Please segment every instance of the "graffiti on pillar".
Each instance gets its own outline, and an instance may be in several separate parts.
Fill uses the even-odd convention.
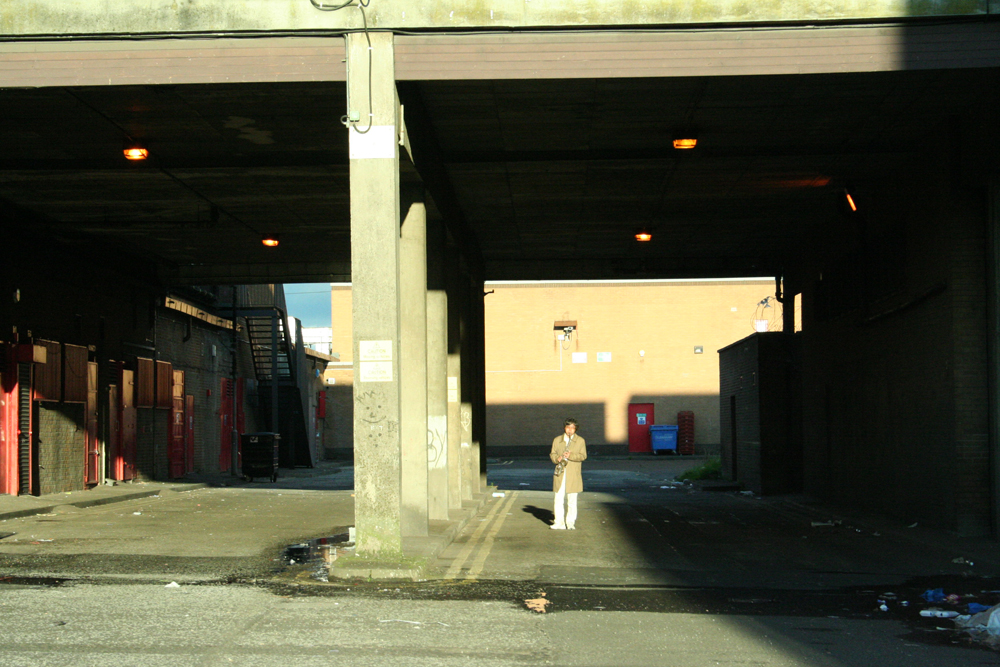
[[[356,408],[361,419],[370,424],[376,424],[385,421],[387,416],[385,405],[385,395],[382,390],[377,389],[365,392],[362,392],[357,395]]]
[[[428,415],[428,431],[427,435],[428,467],[431,470],[444,468],[447,466],[448,426],[447,415]]]
[[[444,434],[433,429],[428,429],[428,465],[432,468],[437,468],[442,462],[445,455],[447,445]]]
[[[464,431],[469,431],[471,427],[472,417],[471,410],[463,408],[461,414],[461,424]]]
[[[369,426],[365,436],[366,442],[373,447],[378,447],[394,438],[398,431],[398,422],[387,419],[386,400],[383,390],[376,389],[366,392],[358,393],[356,401],[356,409],[361,420]]]

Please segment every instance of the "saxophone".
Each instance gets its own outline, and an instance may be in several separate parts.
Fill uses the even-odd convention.
[[[558,478],[564,471],[568,464],[568,459],[560,459],[556,465],[555,469],[554,476]],[[569,451],[570,445],[575,437],[575,433],[566,443],[563,453],[564,454]]]

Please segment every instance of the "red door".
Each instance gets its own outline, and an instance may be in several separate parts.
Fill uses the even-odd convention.
[[[118,397],[118,447],[112,462],[112,471],[114,478],[120,481],[132,480],[135,476],[137,437],[137,409],[135,403],[134,371],[121,368],[119,376]]]
[[[121,450],[121,428],[120,393],[118,385],[111,384],[108,391],[108,403],[110,412],[109,419],[108,455],[109,477],[113,479],[118,479],[118,462]]]
[[[245,432],[245,421],[244,402],[245,382],[245,378],[237,378],[235,390],[236,427],[237,433],[241,434]],[[241,442],[238,449],[241,455]]]
[[[188,474],[194,472],[194,396],[188,394],[185,398],[185,408],[184,412],[185,418],[185,470]]]
[[[18,421],[17,364],[15,359],[13,346],[7,347],[0,346],[4,356],[0,361],[0,422],[0,493],[14,495],[18,494]]]
[[[30,495],[34,490],[35,446],[33,434],[33,420],[32,363],[21,361],[19,354],[21,346],[12,345],[5,349],[6,359],[0,361],[3,365],[2,382],[0,389],[0,493],[15,495]]]
[[[654,424],[654,403],[630,403],[628,411],[628,436],[630,453],[647,452],[652,452],[649,426]]]
[[[185,376],[184,371],[172,371],[172,398],[171,402],[168,453],[169,477],[174,478],[184,477],[185,472],[185,430],[186,432],[184,417]]]
[[[100,456],[98,436],[98,368],[96,362],[88,362],[88,374],[85,434],[85,484],[92,485],[99,483],[99,472]]]

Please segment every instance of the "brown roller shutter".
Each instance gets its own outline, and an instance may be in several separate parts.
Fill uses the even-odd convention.
[[[63,400],[68,403],[86,403],[88,391],[88,351],[85,347],[66,344],[64,348],[64,393]]]
[[[135,406],[139,408],[149,408],[154,406],[154,363],[152,359],[138,357],[136,361],[135,386]]]
[[[156,361],[156,408],[172,408],[174,374],[171,362]]]
[[[60,343],[52,341],[36,340],[33,344],[46,348],[46,364],[34,364],[34,399],[40,401],[62,401],[62,352]]]

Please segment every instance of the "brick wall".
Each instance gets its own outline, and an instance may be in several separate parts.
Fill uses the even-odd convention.
[[[738,281],[656,281],[648,282],[487,284],[492,293],[485,300],[486,432],[490,456],[546,454],[552,438],[562,430],[562,421],[570,415],[580,421],[580,432],[597,453],[626,453],[628,403],[653,402],[656,424],[675,424],[678,411],[691,410],[695,415],[696,453],[719,453],[719,371],[717,350],[751,333],[758,302],[775,293],[773,278]],[[333,338],[342,342],[341,361],[350,361],[350,287],[341,285],[332,288]],[[568,343],[556,340],[554,322],[575,319],[579,326]],[[328,441],[338,452],[351,445],[348,429],[338,429]],[[766,309],[773,329],[780,330],[780,309]],[[573,363],[573,353],[586,354],[586,363]],[[327,426],[334,429],[339,420],[335,415]],[[335,399],[330,408],[343,409]],[[611,361],[598,361],[598,353]]]
[[[790,336],[780,333],[756,333],[720,351],[720,416],[723,470],[727,479],[739,481],[748,489],[760,494],[794,493],[802,490],[802,445],[800,365],[799,350],[801,335]]]
[[[194,463],[196,472],[218,472],[222,439],[220,415],[222,379],[230,377],[232,372],[232,331],[212,326],[193,318],[189,324],[186,320],[188,316],[164,308],[157,314],[157,346],[161,360],[171,361],[174,370],[185,371],[185,393],[194,397],[195,412],[194,429]],[[237,376],[253,380],[255,376],[245,330],[237,333]],[[258,432],[256,394],[251,383],[244,395],[244,409],[246,420],[246,432]],[[164,432],[159,438],[166,442],[167,436]]]
[[[720,442],[718,349],[753,332],[753,318],[758,302],[774,293],[774,280],[749,281],[684,281],[565,284],[488,284],[495,292],[486,298],[487,439],[492,453],[530,449],[545,450],[568,415],[580,420],[580,433],[592,444],[609,452],[626,451],[628,403],[653,403],[656,424],[676,424],[677,412],[690,409],[695,415],[695,446],[698,453],[717,453]],[[554,321],[575,320],[579,326],[568,343],[555,340]],[[768,309],[773,325],[780,329],[778,308]],[[586,356],[586,363],[574,363],[574,352]]]
[[[929,164],[896,187],[872,186],[863,227],[853,229],[846,220],[841,235],[858,234],[854,249],[848,241],[815,272],[804,290],[803,378],[806,491],[839,502],[972,535],[989,533],[989,495],[986,434],[987,429],[984,250],[985,212],[974,194],[949,188]],[[886,231],[895,238],[893,262],[900,268],[891,289],[870,280],[880,272],[871,266],[884,260],[875,253],[858,251],[871,236]],[[849,274],[856,279],[836,284],[837,277]],[[835,264],[841,271],[826,270]]]

